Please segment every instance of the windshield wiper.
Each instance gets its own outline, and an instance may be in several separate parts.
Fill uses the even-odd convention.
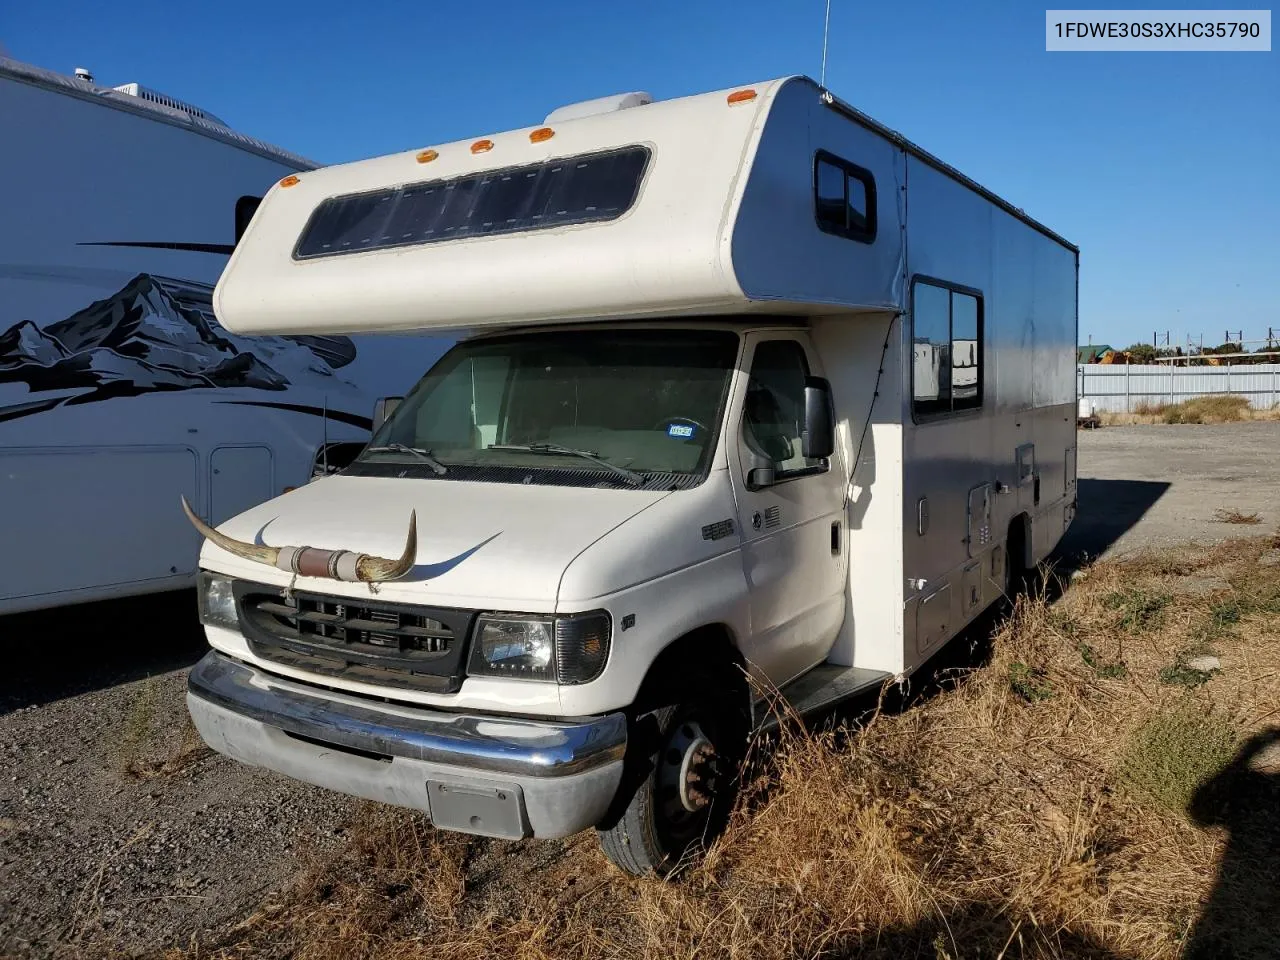
[[[432,456],[430,452],[398,443],[390,443],[385,445],[367,448],[366,452],[374,453],[381,452],[392,452],[407,453],[427,463],[437,476],[444,475],[448,469],[446,465]]]
[[[644,484],[644,477],[639,473],[611,462],[590,451],[572,448],[557,444],[541,442],[525,444],[490,444],[487,449],[499,451],[542,453],[567,456],[576,456],[602,466],[623,477],[633,485]]]

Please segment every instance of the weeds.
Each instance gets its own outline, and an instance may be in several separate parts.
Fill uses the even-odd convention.
[[[153,735],[159,695],[158,685],[154,678],[149,678],[140,684],[125,713],[119,749],[119,766],[128,773],[148,747]]]
[[[158,679],[148,678],[140,684],[124,716],[117,760],[121,773],[128,778],[144,780],[175,774],[209,754],[185,709],[181,709],[176,731],[169,727],[170,721],[159,716],[160,707],[163,702]]]
[[[1092,646],[1087,643],[1082,642],[1076,647],[1084,663],[1094,670],[1095,674],[1103,679],[1120,679],[1127,676],[1127,667],[1123,661],[1106,662]]]
[[[1124,587],[1108,595],[1104,600],[1106,607],[1119,613],[1116,626],[1121,630],[1127,632],[1137,632],[1150,629],[1159,625],[1163,618],[1164,612],[1171,599],[1167,594],[1154,593],[1138,587]]]
[[[1280,407],[1268,409],[1253,409],[1247,397],[1230,394],[1214,394],[1187,399],[1178,403],[1138,401],[1129,413],[1103,413],[1099,415],[1104,425],[1161,424],[1211,424],[1280,419]]]
[[[1180,661],[1161,669],[1158,676],[1161,683],[1166,685],[1181,686],[1190,689],[1195,689],[1208,681],[1217,670],[1204,671],[1190,666]]]
[[[1257,512],[1246,514],[1232,508],[1218,508],[1214,513],[1212,521],[1236,525],[1255,525],[1261,522],[1260,516]]]
[[[1160,415],[1165,424],[1212,423],[1238,422],[1247,418],[1250,407],[1249,399],[1242,396],[1225,394],[1196,397],[1164,407]]]
[[[1210,608],[1210,625],[1212,630],[1216,632],[1224,631],[1240,622],[1245,610],[1245,605],[1238,599],[1233,597],[1213,603]]]
[[[1047,678],[1047,672],[1040,668],[1032,668],[1021,662],[1015,662],[1009,665],[1009,685],[1014,694],[1024,701],[1031,703],[1050,699],[1053,695],[1052,688]]]
[[[1120,780],[1134,790],[1152,800],[1167,811],[1179,814],[1186,809],[1197,787],[1224,768],[1230,761],[1238,741],[1238,732],[1231,723],[1219,716],[1203,713],[1184,706],[1150,718],[1133,736],[1121,761],[1118,774]]]

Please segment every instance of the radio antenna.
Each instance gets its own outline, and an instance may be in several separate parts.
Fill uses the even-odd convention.
[[[826,0],[826,10],[824,20],[824,25],[822,55],[822,61],[820,79],[820,85],[825,91],[825,77],[827,58],[829,27],[831,0]]]
[[[323,396],[323,405],[322,428],[323,432],[322,437],[322,467],[324,475],[328,476],[329,472],[328,465],[328,451],[327,428],[328,413],[327,412],[327,391]]]

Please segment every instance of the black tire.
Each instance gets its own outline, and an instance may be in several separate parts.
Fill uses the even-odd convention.
[[[689,684],[689,693],[677,701],[644,712],[635,717],[628,747],[628,769],[615,804],[616,812],[597,832],[603,852],[621,871],[638,876],[667,876],[711,843],[723,830],[737,794],[739,767],[744,754],[748,727],[745,705],[732,695],[735,686],[707,678],[700,684]]]

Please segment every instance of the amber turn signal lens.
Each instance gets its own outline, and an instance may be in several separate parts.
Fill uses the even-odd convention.
[[[494,145],[492,140],[486,139],[474,141],[470,148],[472,153],[475,154],[486,152],[492,149]]]
[[[431,162],[438,158],[439,154],[435,149],[426,149],[417,153],[415,158],[418,163],[423,164]]]
[[[727,102],[730,105],[751,101],[755,99],[757,95],[754,89],[749,88],[736,91],[728,95]]]
[[[535,143],[547,141],[555,135],[553,129],[548,127],[543,127],[534,130],[530,133],[529,138],[531,142]]]
[[[288,188],[300,182],[300,178],[295,175],[289,175],[279,181],[279,185],[283,188]]]

